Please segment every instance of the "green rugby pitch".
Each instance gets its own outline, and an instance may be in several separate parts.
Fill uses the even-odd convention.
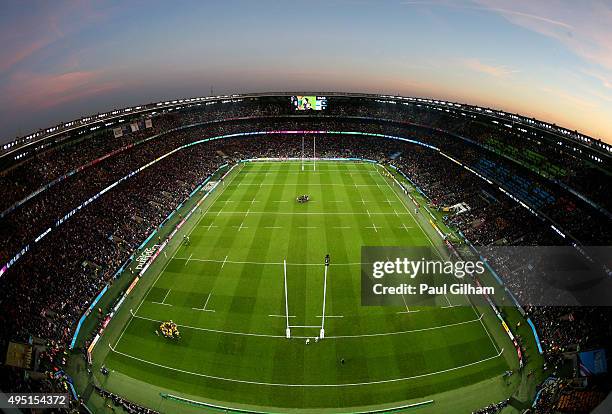
[[[490,310],[452,302],[442,296],[437,308],[362,307],[360,301],[360,246],[436,246],[443,252],[442,242],[414,216],[405,197],[384,174],[384,167],[371,163],[345,162],[323,162],[302,164],[298,162],[250,162],[239,164],[211,194],[210,201],[189,219],[190,244],[175,243],[142,278],[153,281],[140,287],[142,300],[125,304],[120,312],[132,313],[113,322],[94,353],[94,366],[106,365],[113,373],[99,379],[105,388],[160,411],[179,412],[180,402],[150,403],[161,392],[207,404],[263,411],[303,410],[349,412],[385,409],[434,400],[433,405],[459,397],[465,407],[479,408],[480,401],[494,402],[479,393],[491,391],[491,398],[511,394],[497,378],[515,362],[498,324],[486,323]],[[177,341],[155,335],[161,321],[177,322],[182,337]],[[323,257],[329,252],[332,260],[325,284]],[[471,387],[477,393],[468,403],[461,390]],[[295,198],[307,193],[312,201],[299,204]],[[324,324],[326,338],[314,342]],[[285,338],[288,323],[292,338]],[[144,382],[151,390],[142,391]]]

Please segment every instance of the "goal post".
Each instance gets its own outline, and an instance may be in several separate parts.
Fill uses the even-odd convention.
[[[286,338],[290,340],[291,334],[289,323],[288,301],[287,280],[287,270],[286,259],[283,260],[284,283],[285,304],[286,322]]]
[[[323,302],[321,320],[320,339],[324,339],[325,335],[325,326],[324,328],[325,320],[326,296],[326,292],[327,278],[329,264],[325,262],[324,271],[324,283],[323,298]]]
[[[316,171],[316,135],[313,135],[313,171]]]

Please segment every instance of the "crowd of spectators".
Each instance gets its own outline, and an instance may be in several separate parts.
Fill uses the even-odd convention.
[[[588,350],[611,347],[612,337],[611,308],[605,307],[579,307],[557,306],[553,307],[525,306],[525,310],[531,319],[535,321],[540,336],[545,358],[545,368],[549,370],[552,375],[558,375],[566,356],[581,350]]]
[[[473,411],[472,414],[496,414],[500,413],[502,409],[508,406],[509,400],[510,399],[506,399],[506,400],[491,404],[483,408],[476,411]]]
[[[139,131],[124,134],[120,137],[110,137],[113,132],[105,131],[90,137],[59,144],[51,150],[45,151],[32,158],[5,171],[0,174],[0,185],[8,193],[0,202],[0,211],[4,212],[10,207],[42,187],[79,168],[83,168],[93,161],[117,152],[127,150],[136,142],[146,137],[151,136],[175,126],[175,118],[167,116],[156,117],[154,126],[148,130],[141,121]]]
[[[207,107],[206,110],[190,111],[179,116],[171,113],[153,117],[151,127],[147,129],[144,118],[134,121],[139,127],[138,131],[132,132],[129,123],[121,125],[122,135],[116,138],[111,128],[116,128],[117,124],[90,136],[69,140],[59,138],[52,143],[45,144],[47,148],[38,152],[33,156],[10,168],[0,172],[0,186],[6,192],[0,202],[0,212],[6,212],[7,209],[48,184],[72,172],[86,167],[95,160],[127,150],[142,141],[158,134],[181,126],[243,117],[272,116],[280,113],[280,107],[276,105],[252,104],[235,104],[228,106],[217,106]]]
[[[583,389],[577,388],[572,384],[573,380],[561,378],[552,377],[548,379],[539,387],[537,400],[533,409],[534,414],[566,413],[577,414],[588,414],[602,402],[606,397],[606,392],[595,389]]]
[[[561,394],[554,408],[558,411],[564,413],[589,413],[603,401],[606,395],[605,392],[589,390],[584,391],[576,390],[572,390]]]
[[[341,105],[330,105],[328,113],[335,113],[345,115],[357,115],[395,120],[447,132],[454,136],[468,139],[496,153],[510,158],[540,175],[564,183],[606,207],[608,211],[612,211],[612,202],[605,194],[607,183],[606,175],[601,173],[601,168],[610,168],[610,160],[604,160],[598,165],[591,160],[578,156],[583,152],[574,150],[571,146],[560,146],[558,137],[551,140],[541,138],[547,136],[541,130],[529,132],[537,134],[528,135],[520,126],[509,128],[499,122],[495,123],[490,122],[475,121],[464,113],[440,111],[429,109],[426,105],[416,104],[401,105],[361,101],[357,103]]]
[[[122,397],[96,386],[96,392],[103,398],[109,402],[105,406],[114,412],[116,407],[121,407],[123,411],[124,411],[130,414],[159,414],[159,412],[139,405],[128,400]]]

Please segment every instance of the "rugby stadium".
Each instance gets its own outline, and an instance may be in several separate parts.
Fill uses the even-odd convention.
[[[611,200],[606,190],[612,173],[612,146],[579,133],[521,115],[461,103],[414,97],[318,91],[191,97],[112,110],[47,128],[5,144],[0,154],[2,191],[2,268],[0,272],[3,392],[67,393],[66,412],[196,413],[217,412],[371,413],[376,412],[453,413],[588,412],[606,404],[610,382],[606,363],[611,338],[609,256],[589,246],[610,246]],[[399,259],[423,254],[454,266],[455,283],[445,284],[441,270],[420,294],[415,275],[402,278],[402,285],[385,285],[391,274],[407,273]],[[532,256],[547,247],[591,262],[590,279],[561,284],[552,270]],[[457,275],[457,263],[477,262],[477,267]],[[532,257],[503,249],[524,246]]]

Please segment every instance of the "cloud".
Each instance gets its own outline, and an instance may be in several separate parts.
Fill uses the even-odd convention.
[[[499,15],[515,25],[553,39],[559,42],[573,53],[592,64],[599,66],[607,72],[612,72],[612,3],[604,0],[594,0],[586,2],[571,0],[550,0],[546,1],[516,0],[509,2],[505,0],[492,0],[450,1],[446,0],[432,1],[424,1],[414,0],[401,3],[410,6],[432,6],[453,8],[467,10],[477,10],[488,11]],[[608,80],[612,78],[612,74],[606,74]],[[603,83],[606,87],[610,85],[609,81]]]
[[[543,92],[561,100],[563,102],[571,104],[575,108],[580,108],[584,110],[590,110],[594,109],[599,106],[592,101],[583,99],[579,97],[560,89],[551,87],[543,86],[537,87]]]
[[[572,26],[562,21],[556,20],[542,16],[499,7],[481,6],[465,3],[461,3],[441,0],[439,1],[406,1],[401,3],[405,5],[418,5],[429,6],[433,5],[458,8],[468,10],[475,10],[496,11],[508,15],[512,15],[533,20],[555,25],[569,29],[573,28]]]
[[[475,58],[465,59],[461,61],[462,65],[473,71],[489,75],[498,78],[506,78],[512,74],[518,72],[518,70],[514,70],[506,66],[500,65],[491,65],[484,63],[479,60]]]
[[[7,71],[20,62],[46,46],[52,41],[48,38],[40,38],[38,39],[34,39],[25,44],[19,45],[13,45],[13,47],[7,47],[4,51],[0,53],[0,73]]]
[[[555,0],[546,2],[527,0],[513,0],[511,9],[500,7],[508,3],[500,0],[475,0],[479,6],[499,14],[514,24],[548,37],[555,39],[561,43],[572,52],[594,64],[598,65],[612,72],[612,3],[599,0],[587,2],[578,2],[571,0]]]
[[[604,87],[608,89],[612,89],[612,76],[609,77],[597,71],[588,69],[584,69],[586,70],[582,70],[582,73],[586,75],[596,79],[601,82],[601,83]]]
[[[570,30],[573,29],[573,26],[569,24],[562,21],[553,19],[538,15],[505,8],[495,7],[480,7],[476,9],[479,9],[493,11],[500,13],[506,16],[512,16],[529,20],[532,20],[536,22],[548,24],[561,28]]]
[[[58,74],[37,74],[26,72],[20,72],[12,76],[9,86],[3,92],[5,102],[10,103],[12,110],[20,110],[35,111],[52,107],[108,92],[119,88],[119,82],[108,80],[101,71],[75,71]]]
[[[42,3],[25,13],[23,18],[0,20],[0,38],[4,40],[0,50],[0,76],[15,70],[19,64],[39,55],[47,48],[64,39],[95,23],[107,18],[107,10],[101,10],[93,3],[89,1],[61,1],[50,3]],[[22,10],[23,4],[17,3],[14,7]],[[9,16],[10,12],[5,15]]]

